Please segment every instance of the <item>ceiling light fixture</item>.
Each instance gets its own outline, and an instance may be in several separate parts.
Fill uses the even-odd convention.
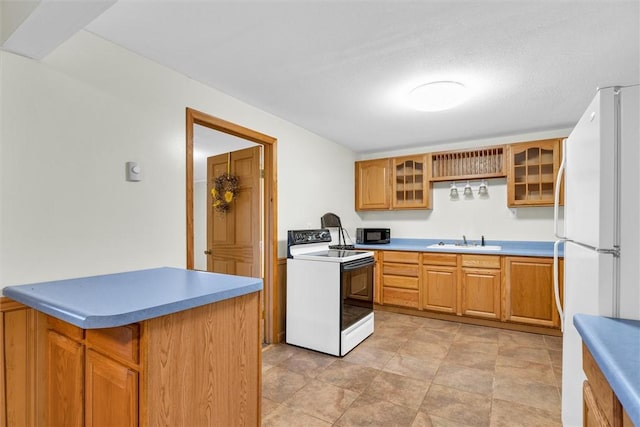
[[[452,81],[437,81],[418,86],[409,92],[408,97],[409,104],[417,110],[430,112],[446,110],[459,105],[464,102],[469,97],[465,86],[460,83]]]

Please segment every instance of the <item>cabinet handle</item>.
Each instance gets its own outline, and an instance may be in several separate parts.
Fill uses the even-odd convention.
[[[208,249],[206,250],[204,250],[204,254],[207,255],[211,255],[212,253],[212,251]]]

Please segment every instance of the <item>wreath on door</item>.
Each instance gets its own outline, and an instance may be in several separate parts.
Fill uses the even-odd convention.
[[[214,179],[214,185],[211,191],[213,199],[213,206],[218,212],[225,213],[229,211],[231,207],[231,203],[235,200],[239,192],[239,181],[237,176],[232,175],[228,172],[222,174]]]
[[[214,179],[213,187],[211,190],[213,201],[213,206],[218,212],[225,213],[229,211],[231,207],[231,204],[239,194],[239,180],[237,176],[231,174],[231,154],[230,151],[227,155],[227,172],[220,175]]]

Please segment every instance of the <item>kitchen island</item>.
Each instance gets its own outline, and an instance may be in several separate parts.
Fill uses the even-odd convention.
[[[3,289],[3,305],[14,308],[2,315],[3,343],[3,389],[13,391],[2,396],[6,408],[5,425],[100,425],[191,425],[195,426],[232,425],[258,425],[260,421],[260,357],[259,326],[261,279],[192,271],[174,268],[160,268],[130,272],[9,287]],[[24,339],[9,328],[13,321],[7,315],[21,308],[25,311]],[[22,362],[25,367],[16,369]]]

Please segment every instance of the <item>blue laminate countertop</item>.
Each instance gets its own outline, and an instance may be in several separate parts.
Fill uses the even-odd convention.
[[[429,248],[429,246],[440,242],[449,243],[460,243],[460,240],[435,239],[422,239],[392,238],[390,244],[370,245],[355,245],[359,249],[412,251],[431,252],[465,253],[503,255],[522,256],[553,257],[553,248],[554,242],[534,241],[505,241],[489,240],[485,241],[485,245],[497,245],[501,246],[501,250],[491,250],[468,248],[463,249],[457,248]],[[563,245],[559,245],[559,256],[563,258]],[[478,243],[475,239],[469,242]]]
[[[640,427],[640,321],[636,320],[617,319],[581,314],[575,314],[574,323],[583,340],[618,398],[635,425]]]
[[[141,321],[173,313],[262,290],[262,279],[203,272],[176,268],[163,267],[159,268],[81,278],[5,287],[3,291],[4,296],[81,328],[88,329],[114,327]]]

